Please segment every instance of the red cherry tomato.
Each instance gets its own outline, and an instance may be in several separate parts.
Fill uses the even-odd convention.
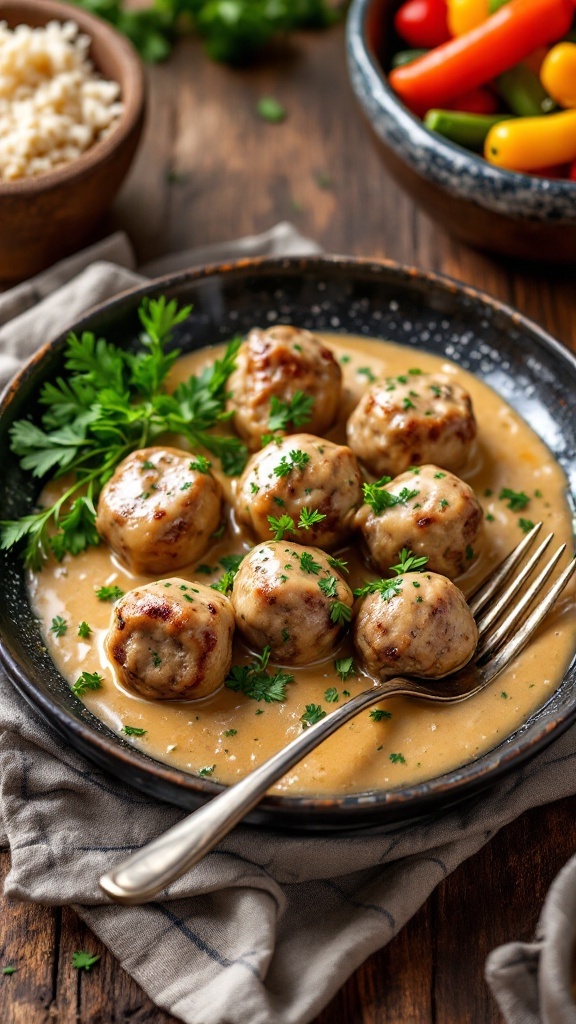
[[[477,114],[493,114],[497,112],[499,108],[498,98],[488,88],[478,87],[455,98],[446,108],[456,111]]]
[[[446,0],[407,0],[396,12],[394,23],[398,35],[412,48],[421,49],[430,49],[440,45],[450,39],[447,21],[447,9]]]

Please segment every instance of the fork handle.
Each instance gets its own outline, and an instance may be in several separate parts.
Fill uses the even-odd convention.
[[[163,834],[132,854],[100,879],[100,886],[114,901],[127,905],[138,904],[151,898],[197,863],[211,850],[254,808],[270,787],[292,767],[318,746],[321,742],[364,709],[388,696],[411,692],[408,682],[400,677],[382,682],[359,694],[314,725],[305,729],[302,734],[240,781],[225,790]]]

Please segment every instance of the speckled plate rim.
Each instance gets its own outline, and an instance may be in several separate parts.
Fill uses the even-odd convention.
[[[559,224],[576,224],[576,183],[563,179],[545,178],[494,167],[478,155],[426,128],[420,119],[406,107],[388,84],[384,70],[367,37],[367,24],[376,0],[354,0],[348,15],[346,27],[346,42],[349,71],[354,92],[370,119],[373,128],[383,141],[387,144],[420,175],[443,187],[449,186],[456,195],[464,197],[481,207],[525,220],[532,219],[537,222],[550,219]],[[563,215],[549,213],[549,209],[561,202],[565,207]]]
[[[528,739],[525,731],[532,719],[528,719],[513,735],[478,759],[448,773],[410,787],[319,797],[267,796],[246,821],[253,824],[309,831],[385,828],[403,820],[423,817],[470,796],[474,796],[547,746],[576,720],[576,698],[572,706],[549,717]],[[540,326],[509,305],[455,279],[391,261],[338,256],[278,258],[248,258],[229,263],[209,265],[152,280],[93,307],[56,338],[44,345],[26,364],[0,395],[0,426],[10,414],[10,408],[19,391],[50,356],[63,347],[69,330],[88,330],[94,318],[104,313],[113,317],[119,310],[134,309],[142,297],[224,275],[227,279],[248,274],[317,273],[367,274],[376,282],[379,275],[396,278],[399,284],[410,287],[414,282],[437,289],[450,296],[465,297],[525,330],[539,347],[551,354],[576,378],[576,357]],[[170,767],[138,751],[102,723],[77,700],[77,706],[86,712],[84,722],[35,686],[8,637],[0,636],[0,660],[14,686],[46,721],[84,755],[113,775],[111,761],[117,776],[139,790],[182,807],[191,808],[222,791],[223,786]],[[574,665],[572,661],[564,680]]]

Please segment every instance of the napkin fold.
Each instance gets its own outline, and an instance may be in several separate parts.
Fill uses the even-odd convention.
[[[426,899],[437,883],[524,810],[576,792],[576,729],[572,729],[538,757],[505,778],[488,793],[428,819],[375,832],[302,836],[240,826],[198,865],[148,905],[129,909],[111,904],[98,888],[98,879],[110,866],[180,820],[184,813],[128,787],[83,759],[35,715],[0,671],[0,844],[9,845],[13,862],[4,887],[8,896],[50,904],[71,904],[155,1002],[187,1024],[305,1024],[313,1019],[364,959],[391,939]],[[118,235],[0,297],[0,380],[6,381],[25,357],[92,305],[143,280],[125,236]],[[288,225],[279,225],[265,235],[201,251],[201,259],[219,260],[260,252],[304,254],[320,250]],[[196,263],[194,251],[152,264],[155,273]],[[567,1024],[563,1017],[549,1017],[544,1024]]]

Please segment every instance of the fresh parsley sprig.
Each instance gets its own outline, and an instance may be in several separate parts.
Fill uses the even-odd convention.
[[[248,452],[238,438],[209,432],[226,418],[227,380],[234,366],[241,339],[233,339],[222,357],[198,376],[180,384],[171,395],[165,391],[166,378],[180,352],[176,349],[166,351],[175,327],[187,318],[191,310],[163,297],[143,300],[138,312],[143,329],[138,352],[130,352],[88,332],[69,335],[64,360],[65,375],[43,385],[38,401],[45,408],[39,425],[29,420],[16,420],[11,429],[11,449],[19,456],[21,468],[38,478],[73,474],[72,482],[54,503],[18,520],[1,523],[0,546],[6,550],[25,540],[25,562],[36,570],[51,553],[59,560],[68,552],[75,554],[100,541],[95,528],[95,500],[120,461],[133,450],[151,445],[165,431],[184,435],[194,449],[201,445],[220,458],[226,474],[241,472]]]
[[[389,484],[392,478],[388,476],[384,476],[373,484],[363,483],[363,491],[365,503],[369,505],[375,515],[380,515],[385,509],[394,507],[400,504],[405,505],[410,499],[415,497],[419,494],[419,490],[411,490],[405,487],[396,495],[386,490],[384,485]]]
[[[293,681],[293,676],[278,670],[271,675],[266,671],[271,651],[267,645],[251,664],[243,666],[234,665],[224,684],[233,691],[240,692],[252,699],[269,703],[286,701],[286,685]]]
[[[397,555],[399,561],[397,565],[391,566],[391,570],[397,575],[409,572],[418,572],[422,570],[429,560],[427,556],[415,556],[412,551],[404,547]]]
[[[313,396],[308,395],[301,391],[296,391],[290,401],[284,402],[273,395],[271,399],[268,424],[270,431],[286,430],[290,423],[294,426],[300,426],[310,421],[313,412],[314,400]]]

